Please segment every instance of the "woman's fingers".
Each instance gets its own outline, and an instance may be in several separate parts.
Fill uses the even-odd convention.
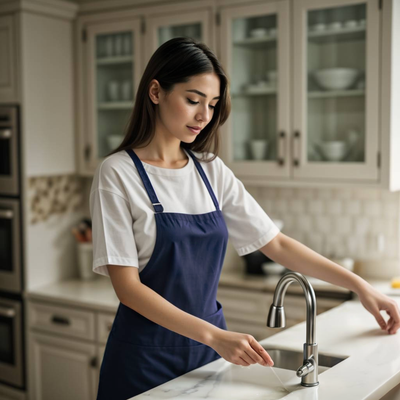
[[[273,361],[269,354],[265,351],[265,350],[258,342],[258,341],[253,338],[250,342],[251,350],[251,356],[256,359],[259,364],[273,366]]]

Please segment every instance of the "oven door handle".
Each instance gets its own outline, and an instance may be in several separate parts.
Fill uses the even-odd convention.
[[[14,215],[13,211],[11,210],[1,210],[0,208],[0,218],[3,219],[13,219]]]
[[[12,130],[10,129],[0,129],[0,140],[3,139],[7,139],[11,138],[12,134]]]
[[[14,309],[13,308],[5,307],[0,306],[0,316],[8,317],[11,318],[15,317],[16,313]]]

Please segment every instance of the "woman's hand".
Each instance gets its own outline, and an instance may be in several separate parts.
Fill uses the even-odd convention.
[[[273,366],[273,361],[269,355],[253,336],[246,334],[228,331],[219,328],[214,334],[211,340],[210,345],[218,354],[226,360],[236,365],[247,366],[258,363],[264,366]]]
[[[360,300],[365,309],[371,313],[375,318],[382,330],[386,330],[390,334],[395,334],[400,326],[400,311],[397,303],[385,295],[376,290],[369,284],[367,284],[359,291],[357,293]],[[390,318],[386,323],[379,311],[384,309]]]

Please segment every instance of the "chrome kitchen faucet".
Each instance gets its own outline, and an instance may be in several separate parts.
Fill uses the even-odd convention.
[[[309,281],[301,274],[294,272],[290,272],[281,277],[275,289],[273,302],[270,308],[266,326],[273,328],[280,328],[285,327],[285,317],[283,303],[286,291],[288,287],[292,282],[297,281],[303,289],[306,300],[307,313],[306,320],[306,342],[303,347],[303,365],[299,367],[296,373],[298,377],[301,377],[301,386],[311,387],[319,385],[318,378],[318,347],[316,341],[316,299],[314,291]]]

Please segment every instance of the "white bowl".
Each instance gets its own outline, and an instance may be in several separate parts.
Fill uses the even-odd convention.
[[[331,161],[338,161],[342,160],[347,150],[347,143],[343,141],[325,141],[327,142],[322,142],[318,144],[319,147],[322,153],[325,158]]]
[[[323,69],[314,71],[313,74],[314,78],[318,84],[320,86],[324,89],[331,90],[346,89],[352,86],[355,82],[359,74],[359,70],[355,69],[345,68],[332,68],[328,69]]]
[[[109,148],[111,151],[115,149],[121,144],[123,139],[123,135],[108,135],[107,137],[107,141]]]
[[[267,71],[266,74],[267,77],[270,82],[276,82],[277,78],[277,71],[275,70],[270,70],[272,71]]]
[[[264,274],[269,275],[279,275],[287,269],[285,267],[277,263],[271,262],[266,262],[261,265],[262,271],[263,269]]]
[[[258,28],[250,31],[250,36],[255,37],[261,37],[266,36],[268,32],[267,29],[263,28]]]

